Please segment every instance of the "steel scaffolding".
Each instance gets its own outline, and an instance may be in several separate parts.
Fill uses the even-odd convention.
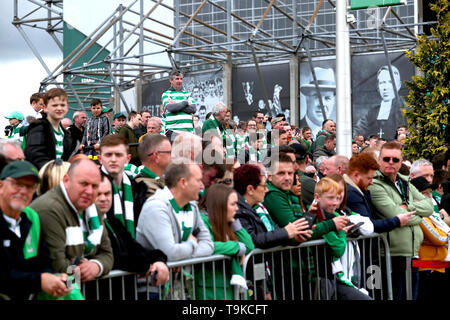
[[[111,95],[104,100],[117,108],[119,99],[129,109],[121,91],[134,87],[138,88],[143,83],[164,75],[174,67],[186,71],[206,70],[225,65],[254,64],[257,69],[260,62],[288,60],[294,57],[311,60],[315,57],[336,55],[336,38],[335,17],[336,1],[314,0],[249,0],[245,1],[197,0],[190,1],[174,0],[172,5],[162,0],[151,0],[151,8],[144,13],[144,0],[133,0],[126,6],[120,5],[83,41],[51,71],[24,28],[37,28],[47,32],[63,52],[63,0],[26,0],[36,8],[19,17],[19,5],[25,1],[14,0],[14,14],[13,23],[48,74],[41,82],[40,90],[45,91],[48,86],[62,86],[69,92],[69,100],[81,108],[100,88],[111,88]],[[416,37],[421,31],[422,26],[434,22],[420,22],[422,0],[410,0],[407,6],[368,9],[348,12],[346,19],[350,28],[349,42],[351,54],[366,52],[388,52],[394,50],[415,49]],[[104,44],[96,54],[81,66],[74,66],[100,39]],[[154,13],[159,6],[173,12],[174,21],[166,21]],[[168,55],[170,66],[151,63],[151,57],[162,53]],[[174,34],[163,32],[158,28],[150,28],[145,24],[152,22]],[[145,53],[144,46],[148,42],[158,49]],[[104,48],[111,53],[99,61],[98,56]],[[70,80],[75,76],[87,81],[75,82]],[[214,21],[213,14],[221,17],[219,21]],[[138,96],[137,106],[139,111],[140,105]],[[32,17],[40,13],[39,19]],[[402,15],[400,9],[408,13]],[[255,7],[242,8],[246,5]],[[97,67],[106,64],[105,68]]]

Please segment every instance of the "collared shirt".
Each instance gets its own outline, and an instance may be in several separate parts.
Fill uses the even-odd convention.
[[[8,216],[7,215],[3,213],[3,216],[8,224],[10,230],[15,233],[18,237],[19,238],[21,238],[20,225],[21,220],[20,216],[18,220],[17,220]]]

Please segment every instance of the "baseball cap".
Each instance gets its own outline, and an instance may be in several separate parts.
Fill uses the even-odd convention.
[[[116,113],[113,117],[113,120],[118,119],[116,118],[122,117],[126,118],[126,116],[121,112]]]
[[[437,185],[433,184],[431,184],[427,181],[425,177],[421,176],[420,176],[410,180],[411,183],[417,188],[419,192],[421,192],[429,188],[433,190],[437,188]]]
[[[9,177],[14,178],[20,178],[26,176],[32,176],[36,178],[36,181],[39,181],[39,173],[36,167],[28,161],[24,160],[25,161],[14,161],[6,165],[3,169],[0,175],[0,180],[4,180],[4,179]]]
[[[271,119],[271,124],[272,126],[281,121],[283,121],[283,117],[276,117]]]
[[[7,116],[5,116],[5,118],[10,119],[17,119],[21,121],[25,120],[24,119],[24,117],[22,113],[17,111],[15,111],[11,113]]]
[[[112,111],[112,108],[110,107],[102,107],[102,113],[108,112]]]

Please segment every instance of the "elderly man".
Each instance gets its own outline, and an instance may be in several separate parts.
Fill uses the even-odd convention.
[[[41,220],[41,231],[49,247],[53,268],[57,272],[66,272],[69,266],[79,263],[81,281],[85,282],[109,273],[113,266],[113,254],[108,235],[104,227],[103,219],[95,204],[99,185],[101,178],[97,165],[91,160],[82,158],[74,161],[60,184],[32,202],[30,207],[38,213]]]
[[[324,165],[324,169],[323,174],[326,176],[335,173],[342,175],[346,173],[348,168],[349,159],[345,156],[341,155],[334,155],[327,159],[327,160]]]
[[[0,171],[9,163],[13,161],[20,160],[22,161],[26,159],[25,158],[23,151],[21,147],[21,143],[17,141],[13,140],[5,139],[1,139],[0,142]]]
[[[147,186],[147,191],[146,196],[147,198],[153,195],[156,191],[156,190],[164,188],[165,183],[164,182],[163,175],[165,170],[171,161],[171,145],[169,139],[165,136],[158,133],[154,134],[148,134],[144,136],[140,143],[138,150],[141,161],[143,165],[140,170],[140,173],[134,178],[136,182],[143,181]]]
[[[429,161],[425,159],[418,159],[412,163],[410,170],[410,180],[422,176],[426,179],[428,183],[434,187],[439,187],[432,185],[434,176],[434,171],[433,164]],[[441,202],[441,195],[437,191],[433,190],[432,193],[432,197],[433,203],[435,207],[435,211],[439,211],[438,209]]]
[[[69,126],[67,130],[71,133],[73,139],[77,141],[81,144],[82,138],[83,140],[84,129],[87,119],[86,113],[82,111],[75,111],[73,115],[73,124]]]
[[[32,199],[39,178],[37,169],[30,163],[26,161],[13,161],[2,170],[0,177],[0,226],[0,292],[12,300],[28,298],[30,294],[43,291],[56,297],[63,297],[72,290],[66,287],[67,274],[53,275],[51,267],[51,262],[48,249],[44,239],[39,233],[40,227],[40,222],[38,214],[28,206]]]
[[[157,191],[153,196],[146,201],[140,215],[136,231],[136,239],[144,247],[148,249],[159,249],[167,255],[168,261],[174,261],[191,258],[211,255],[214,250],[214,245],[209,232],[203,223],[196,202],[199,198],[199,193],[203,188],[201,168],[187,159],[178,164],[174,163],[168,166],[165,175],[166,187]]]
[[[226,145],[225,134],[225,129],[223,125],[227,110],[226,105],[219,101],[214,107],[211,115],[203,124],[202,129],[202,133],[204,136],[204,140],[210,141],[212,138],[212,136],[218,136],[222,142],[224,146]]]
[[[403,299],[405,271],[410,258],[418,255],[419,248],[423,240],[423,233],[419,225],[423,217],[430,216],[433,212],[433,205],[432,200],[422,195],[409,181],[407,177],[398,173],[400,169],[402,161],[402,147],[398,142],[392,141],[382,145],[378,160],[380,168],[376,173],[372,184],[369,188],[372,196],[372,201],[377,211],[378,218],[392,218],[402,213],[413,212],[411,219],[406,225],[395,229],[389,232],[387,236],[390,244],[390,251],[392,258],[392,279],[394,294],[394,299]],[[413,292],[414,298],[417,294],[418,273],[415,269],[413,275]]]

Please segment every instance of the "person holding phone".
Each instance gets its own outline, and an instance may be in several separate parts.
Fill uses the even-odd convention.
[[[326,220],[339,218],[335,229],[323,235],[327,244],[325,247],[325,255],[327,258],[328,267],[318,269],[318,285],[321,298],[344,300],[373,300],[364,289],[359,289],[357,284],[353,283],[358,268],[354,268],[358,265],[359,249],[355,240],[350,240],[346,237],[352,237],[357,230],[366,234],[373,232],[373,226],[368,218],[351,213],[347,215],[341,208],[345,208],[345,184],[343,179],[339,183],[329,177],[325,177],[317,183],[315,191],[315,200],[319,208],[323,213]],[[322,252],[315,253],[320,257],[323,257]],[[359,229],[354,226],[361,222]],[[332,281],[336,277],[336,281]]]

